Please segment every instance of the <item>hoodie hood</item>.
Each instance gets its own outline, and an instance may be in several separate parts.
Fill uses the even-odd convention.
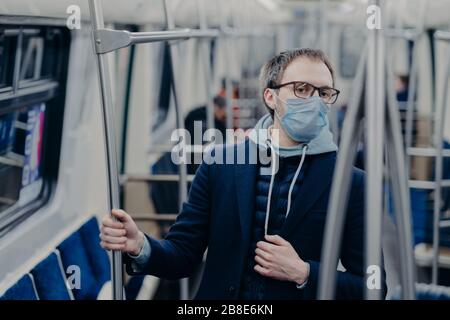
[[[307,155],[313,155],[336,151],[339,149],[333,140],[333,136],[329,129],[329,123],[327,118],[326,124],[322,129],[318,136],[308,143],[299,143],[298,145],[291,147],[281,147],[276,145],[272,142],[273,149],[281,157],[297,156],[302,154],[304,145],[307,145],[306,152]],[[273,125],[273,120],[270,114],[267,114],[262,117],[251,131],[248,138],[259,147],[265,150],[270,147],[267,142],[272,140],[269,133],[269,127]]]

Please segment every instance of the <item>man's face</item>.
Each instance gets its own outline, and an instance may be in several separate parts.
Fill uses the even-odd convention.
[[[310,59],[306,57],[300,57],[289,64],[284,73],[280,84],[296,81],[301,81],[309,83],[317,87],[333,87],[333,80],[330,72],[327,66],[323,62]],[[274,97],[274,91],[270,89],[266,89],[264,96],[267,103],[272,109],[276,108],[281,117],[285,112],[285,106]],[[290,98],[296,98],[293,92],[293,85],[285,86],[277,90],[280,98],[284,101]],[[317,89],[313,94],[317,96],[318,94]]]

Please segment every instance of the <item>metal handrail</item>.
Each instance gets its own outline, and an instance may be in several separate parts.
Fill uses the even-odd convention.
[[[436,181],[418,180],[410,179],[409,182],[409,187],[411,188],[422,189],[433,190],[437,188],[438,184]],[[444,180],[442,179],[440,183],[441,188],[442,187],[450,187],[450,180]]]
[[[133,214],[132,217],[135,221],[175,221],[177,218],[178,214],[157,214],[153,213],[151,214],[147,214],[143,213],[141,214],[137,213],[139,214]]]
[[[220,36],[220,31],[216,29],[202,30],[197,30],[186,28],[180,29],[164,31],[142,32],[130,32],[126,30],[99,29],[94,32],[95,45],[98,53],[106,53],[135,44],[149,43],[176,40],[186,40],[194,38],[214,38]]]
[[[97,58],[97,62],[99,70],[99,77],[101,92],[102,111],[103,125],[105,137],[105,146],[107,165],[107,176],[108,182],[107,186],[109,195],[108,200],[108,207],[109,211],[120,208],[120,192],[118,168],[115,140],[114,115],[114,105],[112,99],[111,84],[107,56],[96,50]],[[123,287],[123,275],[122,252],[115,250],[112,253],[112,264],[111,268],[112,280],[112,296],[113,300],[124,300]],[[92,22],[93,32],[100,29],[104,28],[104,21],[102,7],[99,0],[90,0],[89,3]]]
[[[415,147],[412,147],[407,149],[407,154],[411,156],[431,157],[436,157],[437,153],[437,148],[416,147]],[[443,157],[450,157],[450,149],[443,149],[442,154]]]
[[[178,174],[125,174],[120,177],[121,184],[124,184],[128,182],[177,182],[181,179],[180,178]],[[187,175],[187,180],[188,182],[192,182],[195,176],[196,175]]]
[[[176,124],[177,128],[182,129],[184,128],[184,122],[182,116],[181,106],[179,102],[178,90],[179,86],[177,82],[179,79],[174,71],[177,69],[176,61],[178,57],[177,54],[178,54],[177,50],[174,50],[174,45],[169,45],[169,57],[171,66],[172,78],[172,87],[171,85],[176,116]],[[178,206],[180,210],[183,204],[187,199],[188,190],[187,189],[187,168],[186,163],[180,163],[179,167],[178,196]],[[168,0],[164,0],[164,12],[166,19],[167,27],[169,30],[175,28],[175,23],[171,14],[171,9],[170,11]],[[187,300],[189,296],[188,279],[184,278],[180,280],[180,296],[182,300]],[[185,144],[184,140],[180,143]]]
[[[434,38],[437,40],[448,41],[450,41],[450,31],[444,30],[436,30],[434,34]]]

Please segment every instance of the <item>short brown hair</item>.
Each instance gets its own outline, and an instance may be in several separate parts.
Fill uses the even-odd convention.
[[[322,50],[317,49],[305,48],[300,48],[282,52],[272,58],[261,68],[260,75],[260,87],[263,101],[273,118],[273,109],[270,108],[265,101],[264,96],[265,90],[274,86],[279,85],[286,69],[291,62],[301,57],[305,57],[315,61],[321,61],[326,65],[330,72],[334,84],[334,70],[329,60]]]

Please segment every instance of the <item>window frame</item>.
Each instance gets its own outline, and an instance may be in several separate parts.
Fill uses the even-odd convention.
[[[1,88],[0,93],[0,115],[26,110],[40,103],[46,103],[45,116],[42,140],[41,161],[40,171],[42,182],[41,190],[36,198],[25,204],[20,205],[16,203],[2,211],[0,215],[0,238],[6,234],[38,210],[48,203],[55,189],[58,176],[63,123],[65,104],[66,88],[71,40],[71,33],[66,27],[55,25],[16,25],[7,23],[0,25],[0,32],[16,33],[17,39],[15,48],[12,86]],[[56,47],[57,59],[57,73],[51,78],[34,78],[33,80],[19,81],[20,68],[23,30],[39,29],[44,35],[44,45],[46,41],[45,37],[48,31],[59,30],[61,36]],[[41,66],[37,67],[42,71],[47,58],[43,56]],[[45,44],[43,50],[45,53]]]

